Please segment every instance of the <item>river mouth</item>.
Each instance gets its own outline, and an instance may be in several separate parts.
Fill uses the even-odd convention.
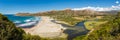
[[[83,21],[78,23],[74,26],[76,27],[71,27],[75,29],[68,29],[63,32],[68,33],[68,38],[66,39],[71,40],[74,38],[78,36],[86,35],[86,34],[90,31],[86,29],[84,23],[85,22],[87,21]]]
[[[85,22],[87,21],[83,21],[78,23],[74,26],[70,26],[62,23],[58,23],[54,20],[51,21],[58,24],[61,24],[63,27],[68,28],[62,32],[69,35],[68,36],[67,39],[70,40],[71,40],[76,37],[78,36],[85,35],[90,31],[86,29],[84,23]]]

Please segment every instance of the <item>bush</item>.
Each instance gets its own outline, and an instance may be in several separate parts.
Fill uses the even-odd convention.
[[[74,40],[83,40],[85,36],[86,35],[81,35],[83,36],[79,36],[73,39]]]
[[[35,35],[28,34],[24,34],[23,37],[24,37],[23,40],[40,40],[41,38],[39,36]]]
[[[24,31],[22,29],[18,28],[16,28],[14,24],[10,21],[7,19],[8,18],[0,14],[0,40],[22,40],[23,36],[22,38],[22,34],[24,34]]]

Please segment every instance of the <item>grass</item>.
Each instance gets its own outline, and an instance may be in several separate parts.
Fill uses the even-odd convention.
[[[106,23],[103,21],[88,21],[84,23],[86,28],[89,30],[93,29],[95,27],[100,25],[101,24]]]
[[[55,19],[61,21],[68,23],[68,25],[73,26],[77,24],[79,22],[83,20],[73,18],[72,16],[62,15],[63,16],[58,16],[52,17]]]

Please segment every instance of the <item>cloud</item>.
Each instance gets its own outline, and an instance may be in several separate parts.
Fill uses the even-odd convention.
[[[112,5],[114,6],[108,7],[91,7],[91,6],[79,8],[74,8],[71,10],[83,10],[88,9],[96,11],[107,11],[116,10],[120,10],[120,5],[116,6]]]
[[[88,7],[79,8],[75,8],[71,10],[83,10],[87,9],[97,11],[106,11],[111,10],[109,8],[105,8],[99,7],[92,7],[88,6]]]
[[[117,4],[119,4],[119,1],[114,2]]]
[[[87,9],[97,11],[109,11],[116,10],[120,10],[120,6],[119,1],[114,2],[118,5],[114,6],[113,4],[111,7],[91,7],[91,6],[79,8],[74,8],[71,10],[83,10]]]

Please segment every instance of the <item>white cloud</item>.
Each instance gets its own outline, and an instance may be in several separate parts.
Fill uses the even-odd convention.
[[[114,2],[117,4],[119,4],[119,1]]]
[[[111,7],[91,7],[91,6],[80,8],[74,8],[71,10],[83,10],[88,9],[96,11],[107,11],[116,10],[120,10],[120,6],[119,1],[114,2],[118,5],[116,6],[112,5]]]
[[[96,11],[107,11],[116,10],[120,10],[120,5],[116,6],[113,5],[113,6],[106,8],[108,7],[104,8],[106,7],[91,7],[91,6],[80,8],[75,8],[71,10],[83,10],[88,9]]]
[[[71,10],[83,10],[88,9],[96,11],[107,11],[111,9],[99,7],[84,7],[82,8],[75,8]]]

